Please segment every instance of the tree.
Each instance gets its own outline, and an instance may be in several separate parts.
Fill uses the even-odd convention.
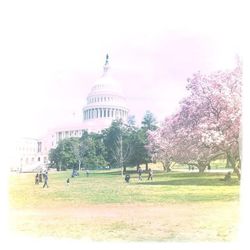
[[[147,143],[147,137],[144,129],[139,128],[135,128],[130,135],[130,139],[131,143],[133,146],[133,150],[131,154],[130,161],[129,161],[131,165],[136,165],[138,170],[140,164],[145,164],[148,159],[148,154],[146,149],[145,146]]]
[[[241,99],[242,77],[242,72],[241,65],[238,61],[236,68],[230,71],[219,71],[209,75],[201,75],[199,72],[193,76],[193,78],[188,80],[189,83],[187,87],[191,92],[190,99],[196,100],[196,110],[203,110],[199,114],[199,123],[196,127],[201,135],[201,140],[208,148],[212,148],[227,155],[228,159],[240,179],[240,174],[238,166],[240,162],[240,154],[239,149],[240,137],[241,111]]]
[[[160,128],[154,133],[150,134],[149,152],[159,159],[163,157],[169,158],[170,157],[176,162],[191,164],[197,166],[200,172],[203,172],[213,159],[221,155],[226,155],[238,176],[240,179],[240,172],[239,168],[240,164],[239,141],[240,124],[241,116],[241,95],[242,75],[241,66],[239,63],[236,68],[230,71],[220,71],[207,75],[203,75],[199,72],[194,74],[192,78],[188,80],[187,88],[190,93],[180,104],[180,108],[177,113],[167,118]]]
[[[102,134],[90,133],[92,134],[88,134],[80,139],[83,140],[83,144],[87,146],[87,150],[85,151],[83,161],[83,165],[87,168],[93,169],[98,168],[102,166],[106,166],[108,164],[106,160],[105,159],[106,154],[106,150],[105,146],[103,142],[103,136]]]
[[[149,131],[154,131],[157,127],[156,125],[157,123],[155,118],[153,114],[154,113],[149,112],[151,111],[146,111],[146,112],[141,123],[142,124],[142,128],[146,129],[146,131],[151,130]]]
[[[130,140],[129,139],[130,135],[129,137],[131,131],[129,126],[125,125],[122,121],[123,120],[117,120],[112,122],[111,126],[103,132],[104,136],[104,143],[107,149],[107,160],[111,166],[119,166],[121,169],[122,176],[126,171],[126,165],[129,161],[129,159],[131,155],[132,149],[132,145]]]
[[[94,169],[98,167],[108,165],[104,158],[106,153],[104,145],[102,140],[102,136],[97,134],[89,134],[86,130],[80,138],[71,138],[65,139],[59,142],[57,148],[51,150],[49,155],[51,164],[51,166],[55,167],[59,170],[64,170],[68,168],[77,168],[80,170],[82,165],[87,168]]]
[[[128,116],[127,122],[128,126],[135,127],[136,123],[135,116],[133,115],[129,115],[131,116]]]
[[[84,159],[85,155],[89,148],[89,144],[87,143],[87,139],[84,140],[83,138],[85,138],[87,134],[87,138],[89,136],[85,130],[81,138],[72,138],[72,147],[73,153],[75,157],[78,162],[78,168],[79,172],[81,170],[81,166],[84,161]]]
[[[146,112],[141,123],[142,124],[141,129],[141,136],[143,139],[144,143],[144,147],[140,149],[143,151],[141,152],[144,157],[144,162],[146,166],[146,171],[148,171],[148,163],[152,161],[151,160],[150,153],[149,155],[147,148],[146,150],[146,145],[149,143],[148,138],[148,133],[157,129],[156,123],[157,124],[156,120],[154,116],[150,111],[146,111]]]
[[[58,170],[64,170],[68,168],[76,168],[77,164],[78,166],[78,161],[76,158],[73,145],[77,143],[77,139],[79,138],[68,138],[59,142],[57,147],[55,148],[57,149],[52,149],[49,155],[50,159],[50,161],[54,167],[55,166]]]

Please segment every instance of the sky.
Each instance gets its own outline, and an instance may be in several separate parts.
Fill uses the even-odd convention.
[[[4,71],[6,82],[4,90],[8,93],[7,107],[8,127],[17,136],[39,137],[45,134],[49,129],[69,123],[82,121],[82,109],[86,102],[86,98],[93,84],[102,74],[106,53],[110,56],[111,74],[122,85],[131,115],[135,115],[136,120],[139,125],[147,109],[153,113],[159,122],[177,110],[179,101],[187,94],[185,87],[187,78],[197,71],[208,73],[216,70],[232,68],[235,64],[235,56],[241,54],[242,31],[240,27],[241,18],[231,18],[241,11],[241,5],[234,2],[216,1],[155,1],[43,1],[39,4],[35,1],[26,1],[16,2],[7,6],[8,13],[5,17],[6,26],[4,30],[6,36],[4,50],[5,56]]]

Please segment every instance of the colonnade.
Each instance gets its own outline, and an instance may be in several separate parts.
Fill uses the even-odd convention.
[[[85,120],[86,120],[98,118],[106,118],[104,117],[110,118],[108,117],[115,118],[123,118],[127,116],[128,114],[128,112],[126,110],[114,108],[91,108],[83,111],[84,115],[83,113],[84,119]]]

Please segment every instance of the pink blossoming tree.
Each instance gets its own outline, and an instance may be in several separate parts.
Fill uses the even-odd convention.
[[[230,71],[220,71],[207,75],[199,73],[194,74],[192,78],[188,79],[187,89],[190,93],[185,99],[181,101],[179,111],[175,114],[165,119],[164,123],[155,131],[149,134],[149,142],[148,149],[154,159],[164,162],[166,168],[172,161],[196,166],[200,172],[204,172],[212,160],[224,153],[240,179],[240,154],[239,150],[240,136],[241,112],[241,98],[242,76],[241,64],[239,62],[236,68]]]

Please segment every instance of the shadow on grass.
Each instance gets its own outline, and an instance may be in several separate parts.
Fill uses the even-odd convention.
[[[180,179],[164,181],[154,181],[138,182],[137,185],[172,185],[181,186],[179,185],[190,186],[239,186],[239,182],[237,179],[233,179],[230,181],[223,181],[218,178],[219,179],[202,179],[195,177],[197,178],[192,178]]]
[[[187,177],[199,177],[214,176],[218,176],[219,179],[221,175],[221,178],[225,176],[225,172],[207,172],[203,173],[195,172],[167,172],[159,170],[154,170],[154,176],[157,175],[161,176],[176,177],[182,178],[182,177],[186,178]],[[121,175],[121,170],[119,169],[113,169],[109,170],[98,170],[92,173],[92,174],[101,175]],[[135,170],[128,170],[124,175],[126,174],[135,175],[133,174],[138,175],[138,172]],[[143,176],[149,172],[144,170],[142,174]]]
[[[106,175],[106,176],[108,175],[117,176],[121,175],[121,170],[105,170],[107,171],[95,172],[91,174],[98,175]],[[125,171],[127,172],[123,175],[127,174],[131,174],[129,175],[133,174],[137,174],[137,172],[133,170],[128,170],[130,171]]]

